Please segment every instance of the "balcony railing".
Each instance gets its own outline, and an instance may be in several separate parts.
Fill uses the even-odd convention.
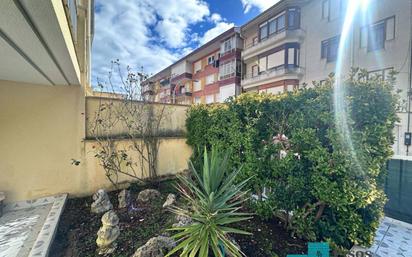
[[[249,73],[244,75],[242,79],[242,85],[247,87],[257,83],[261,84],[263,82],[283,76],[287,76],[287,75],[295,77],[296,79],[300,76],[303,75],[303,69],[304,68],[295,66],[289,65],[283,65],[273,69],[263,72],[258,73],[260,74],[255,74]]]

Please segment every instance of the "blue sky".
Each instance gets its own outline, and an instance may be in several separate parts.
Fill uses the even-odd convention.
[[[123,69],[128,65],[134,70],[138,70],[143,66],[146,73],[151,74],[158,72],[180,58],[233,26],[240,26],[277,2],[279,0],[115,0],[96,0],[95,5],[95,31],[92,56],[92,85],[96,84],[97,79],[104,81],[107,79],[110,68],[111,61],[119,59]]]

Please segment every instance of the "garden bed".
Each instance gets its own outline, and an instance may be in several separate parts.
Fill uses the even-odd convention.
[[[143,245],[152,237],[163,234],[167,228],[170,228],[175,221],[175,215],[161,207],[166,198],[168,193],[176,193],[170,181],[165,181],[155,187],[163,194],[160,198],[155,201],[148,204],[139,203],[136,201],[138,192],[144,188],[132,185],[131,190],[132,208],[121,210],[116,209],[117,205],[117,192],[108,193],[120,220],[119,224],[121,232],[117,241],[118,245],[114,253],[109,256],[118,257],[128,257],[132,256],[136,249]],[[50,254],[51,257],[86,257],[99,256],[96,252],[96,234],[101,225],[101,215],[97,215],[90,212],[90,206],[92,202],[91,196],[86,198],[69,199],[63,212],[56,236]],[[255,216],[253,219],[240,224],[232,225],[253,233],[253,236],[246,236],[234,235],[234,237],[241,247],[242,251],[248,256],[260,256],[271,257],[276,256],[283,257],[289,254],[305,254],[307,247],[305,242],[298,239],[291,238],[289,232],[287,232],[277,220],[264,221]]]

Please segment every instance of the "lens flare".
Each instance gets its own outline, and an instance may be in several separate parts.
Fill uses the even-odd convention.
[[[345,15],[341,33],[338,51],[338,55],[336,64],[335,73],[334,102],[334,113],[337,131],[340,137],[341,143],[349,153],[354,161],[354,166],[360,175],[364,173],[356,151],[354,147],[351,132],[348,121],[348,116],[346,103],[345,99],[346,95],[343,78],[345,70],[345,64],[350,64],[348,58],[351,58],[351,46],[353,35],[353,24],[356,17],[360,12],[364,15],[367,11],[369,6],[369,0],[348,0],[348,4]]]

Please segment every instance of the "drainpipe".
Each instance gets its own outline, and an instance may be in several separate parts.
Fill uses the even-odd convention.
[[[409,49],[410,53],[409,68],[409,76],[408,81],[409,85],[409,89],[407,93],[408,101],[407,121],[407,132],[410,132],[410,121],[411,103],[412,83],[412,21],[411,17],[412,13],[412,5],[410,5],[410,14],[411,12],[410,19],[410,36]],[[406,148],[406,156],[410,155],[409,154],[409,145],[407,145]]]

